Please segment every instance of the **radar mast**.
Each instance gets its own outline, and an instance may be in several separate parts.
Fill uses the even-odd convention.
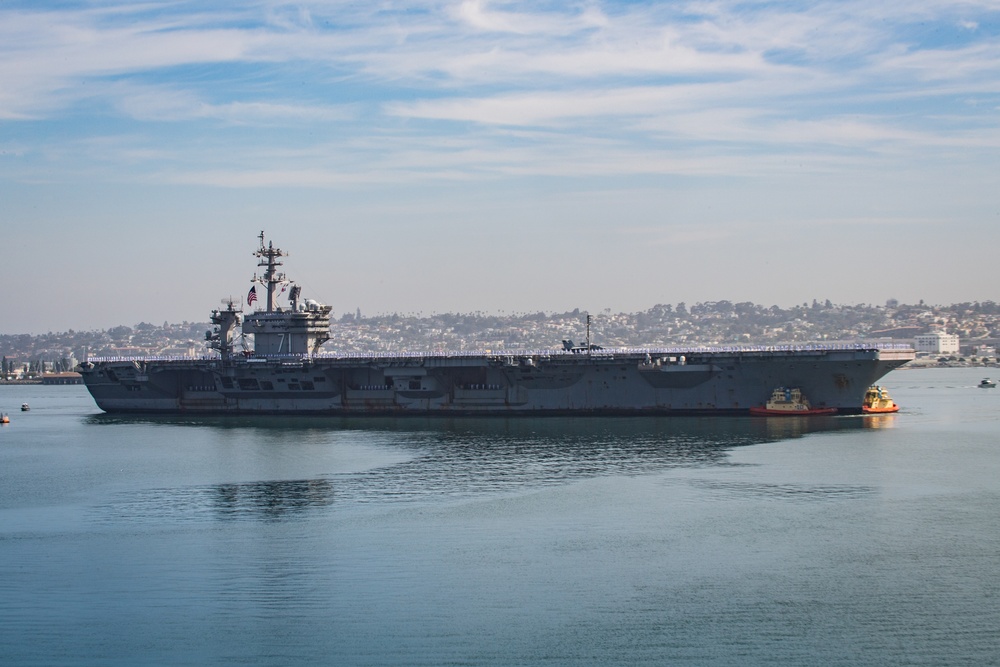
[[[277,272],[277,267],[282,266],[282,262],[276,260],[277,258],[287,256],[285,252],[273,246],[273,242],[269,242],[265,247],[264,231],[262,230],[259,236],[259,248],[254,254],[259,260],[258,267],[265,268],[263,278],[257,279],[255,276],[255,281],[267,287],[266,312],[275,312],[275,289],[277,285],[285,281],[285,274]]]

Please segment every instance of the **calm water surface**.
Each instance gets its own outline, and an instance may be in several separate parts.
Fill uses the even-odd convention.
[[[895,416],[822,418],[440,419],[119,418],[100,414],[83,387],[0,387],[0,410],[13,420],[0,428],[0,663],[14,665],[633,665],[1000,665],[1000,390],[976,389],[982,368],[896,371],[883,381],[904,410]]]

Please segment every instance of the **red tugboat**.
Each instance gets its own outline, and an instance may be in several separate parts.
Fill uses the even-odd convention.
[[[813,408],[806,397],[802,394],[799,388],[781,387],[775,389],[765,406],[752,407],[748,410],[752,415],[773,416],[797,416],[828,415],[837,413],[837,408],[830,407],[826,408]]]
[[[863,402],[862,409],[863,413],[870,414],[874,414],[893,413],[899,411],[899,407],[889,395],[885,388],[880,386],[875,385],[870,387],[867,391]]]

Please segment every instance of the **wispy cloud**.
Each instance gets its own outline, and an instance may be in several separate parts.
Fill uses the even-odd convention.
[[[324,106],[273,103],[261,101],[212,103],[192,91],[164,86],[150,86],[114,85],[105,92],[107,96],[122,113],[136,120],[178,122],[182,121],[212,119],[235,124],[249,124],[254,125],[308,123],[339,121],[355,118],[357,113],[350,105]]]
[[[749,247],[800,268],[788,291],[814,290],[824,275],[863,291],[843,299],[873,299],[868,274],[851,268],[862,258],[894,285],[920,286],[919,298],[947,301],[940,285],[966,279],[958,301],[984,297],[997,238],[995,181],[1000,155],[1000,7],[996,0],[826,1],[657,0],[398,0],[388,4],[322,0],[198,3],[169,0],[8,0],[0,5],[0,224],[19,233],[15,246],[36,249],[73,236],[80,216],[125,230],[154,217],[178,233],[158,236],[169,244],[205,236],[213,245],[273,217],[327,220],[337,207],[388,221],[421,242],[431,265],[481,270],[484,234],[517,227],[516,272],[528,284],[563,286],[582,256],[607,260],[609,244],[616,250],[606,294],[619,295],[625,282],[640,308],[663,300],[662,285],[701,276],[698,287],[732,299],[733,265],[749,294],[752,274],[768,284],[762,302],[783,298]],[[325,242],[347,227],[289,222],[289,230]],[[412,282],[412,261],[377,261],[394,285]],[[73,250],[45,267],[73,266],[74,276],[93,269],[92,258]],[[143,259],[120,252],[118,275],[144,276]],[[355,240],[390,252],[381,233],[351,226]],[[572,243],[573,258],[552,263],[551,244]],[[10,270],[27,276],[35,268],[29,261]],[[202,313],[198,294],[184,318]],[[520,294],[507,307],[533,308]],[[504,283],[494,298],[514,298]],[[394,263],[411,267],[409,274],[392,273]],[[704,274],[706,256],[718,270]]]
[[[990,120],[1000,82],[1000,50],[991,19],[998,13],[994,2],[920,0],[900,6],[863,3],[746,4],[733,1],[528,3],[479,0],[415,0],[387,6],[318,2],[291,4],[265,1],[218,9],[166,3],[70,4],[51,9],[30,4],[0,10],[0,122],[67,123],[80,136],[88,131],[78,118],[117,117],[136,125],[167,122],[182,127],[190,145],[219,125],[259,127],[258,140],[267,148],[285,131],[311,131],[323,144],[354,154],[356,168],[397,175],[416,155],[430,160],[450,179],[457,164],[471,173],[592,173],[592,164],[620,167],[608,154],[628,155],[621,163],[697,168],[710,153],[714,164],[727,150],[735,167],[748,155],[786,154],[792,146],[829,151],[832,161],[853,150],[863,160],[881,148],[966,146],[980,139],[994,146]],[[288,182],[323,183],[342,179],[303,174],[326,173],[330,166],[320,157]],[[514,140],[514,129],[540,130],[541,160]],[[357,137],[387,137],[380,156],[358,149]],[[271,165],[240,163],[231,172],[271,173]],[[551,155],[573,156],[558,169]],[[435,169],[414,167],[423,179]],[[600,159],[579,159],[592,149]],[[922,27],[939,25],[940,35]],[[456,136],[466,148],[452,148]]]
[[[570,5],[561,11],[541,12],[532,9],[524,10],[510,9],[517,5],[492,2],[487,0],[461,0],[448,12],[459,21],[477,31],[497,33],[513,33],[519,35],[544,35],[551,36],[572,34],[582,29],[606,26],[608,21],[605,15],[595,7],[586,7],[578,8]]]

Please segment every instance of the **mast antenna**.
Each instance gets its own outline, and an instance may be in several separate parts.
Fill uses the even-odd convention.
[[[279,257],[288,256],[285,252],[273,246],[273,242],[269,242],[265,247],[264,231],[262,230],[259,236],[260,245],[254,255],[259,258],[258,266],[265,269],[262,278],[257,281],[266,286],[267,292],[266,312],[275,312],[275,292],[276,286],[285,280],[285,274],[277,272],[277,267],[282,266],[282,262],[278,261]]]

